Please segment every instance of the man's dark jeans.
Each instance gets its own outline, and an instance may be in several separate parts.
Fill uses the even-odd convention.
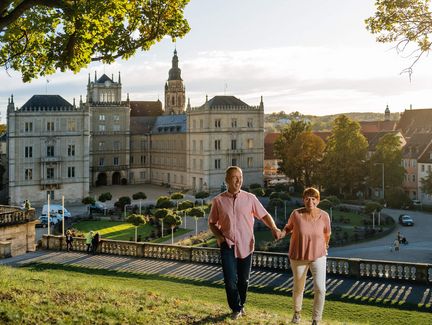
[[[246,298],[249,281],[252,259],[252,254],[243,259],[234,257],[234,246],[229,248],[227,243],[223,242],[221,246],[221,255],[225,286],[228,303],[233,312],[240,312],[246,302]]]

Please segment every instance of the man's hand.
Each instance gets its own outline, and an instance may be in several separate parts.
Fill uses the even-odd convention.
[[[218,247],[222,247],[221,246],[225,241],[226,243],[226,241],[225,237],[221,236],[220,236],[216,237],[216,238],[218,246]]]
[[[276,227],[277,228],[273,228],[271,229],[273,237],[276,239],[274,240],[278,240],[282,237],[280,237],[281,235],[281,231],[280,229]]]

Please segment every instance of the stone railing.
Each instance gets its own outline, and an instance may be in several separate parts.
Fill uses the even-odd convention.
[[[432,284],[432,264],[413,263],[349,258],[328,257],[327,269],[327,273],[333,275],[361,278],[386,279],[414,282],[425,284]],[[221,264],[219,249],[215,248],[194,247],[136,242],[107,240],[102,239],[98,248],[98,252],[106,254],[171,260],[198,263],[217,264]],[[265,269],[277,271],[286,271],[290,269],[288,254],[256,251],[253,256],[252,264],[254,268]],[[54,250],[66,250],[65,236],[52,236],[44,235],[42,241],[42,248]],[[73,242],[73,250],[85,252],[86,248],[85,239],[76,237]]]
[[[36,217],[34,209],[24,210],[22,210],[18,207],[4,206],[0,206],[0,227],[5,226],[24,223],[35,220]]]

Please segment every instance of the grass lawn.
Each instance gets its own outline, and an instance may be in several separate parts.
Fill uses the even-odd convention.
[[[135,237],[135,226],[131,224],[120,221],[82,221],[73,225],[74,228],[84,233],[86,233],[91,230],[99,232],[102,238],[116,240],[123,240],[127,241]],[[138,227],[138,237],[140,234],[142,239],[149,236],[153,228],[150,224],[146,224]]]
[[[37,265],[16,269],[0,265],[0,323],[8,325],[17,324],[194,324],[287,324],[292,316],[291,297],[285,293],[249,291],[246,316],[236,321],[231,321],[228,317],[229,313],[224,290],[221,284],[216,284],[155,275],[141,275],[129,273],[60,265]],[[333,301],[326,301],[323,324],[378,324],[382,325],[432,324],[432,313],[421,312],[412,310],[402,310],[386,306],[373,306]],[[310,324],[312,300],[307,298],[304,301],[303,320],[302,324]]]
[[[167,241],[171,239],[171,230],[169,230],[169,234],[151,241],[153,243],[161,243]],[[174,237],[176,237],[183,234],[191,232],[192,235],[192,229],[190,229],[178,228],[177,231],[174,232]],[[167,230],[164,230],[164,234],[165,232]]]

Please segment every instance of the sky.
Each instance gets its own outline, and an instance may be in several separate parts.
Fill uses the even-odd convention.
[[[22,83],[20,73],[0,69],[0,119],[5,122],[8,97],[13,93],[15,105],[20,107],[34,94],[59,94],[71,103],[81,95],[85,98],[88,73],[93,79],[95,70],[100,77],[103,73],[116,78],[120,70],[122,78],[123,100],[129,94],[131,100],[164,100],[164,85],[167,79],[174,48],[178,51],[179,63],[186,88],[186,97],[190,99],[192,107],[204,104],[206,94],[210,98],[217,95],[234,95],[250,105],[258,105],[262,95],[266,113],[284,111],[288,113],[297,111],[303,114],[324,115],[351,112],[384,112],[386,105],[394,112],[401,112],[410,108],[432,108],[432,58],[426,57],[416,65],[411,79],[401,72],[410,65],[411,59],[398,55],[391,44],[380,44],[375,41],[375,37],[366,30],[364,20],[374,13],[374,1],[344,0],[191,0],[184,11],[192,30],[174,44],[169,37],[152,47],[149,52],[141,52],[128,61],[118,60],[110,66],[95,62],[77,74],[59,72],[46,78],[41,78],[30,83]]]

